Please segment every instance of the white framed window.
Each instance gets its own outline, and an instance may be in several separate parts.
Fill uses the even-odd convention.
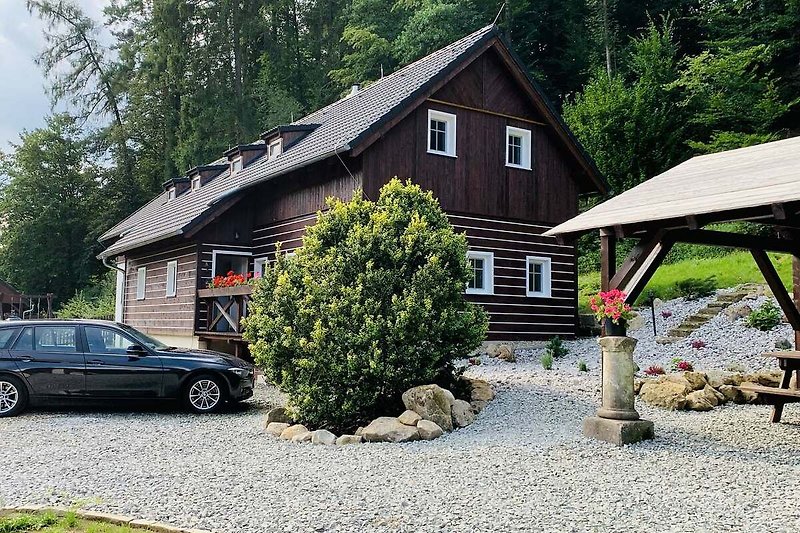
[[[267,266],[269,263],[268,257],[261,257],[254,260],[254,270],[253,274],[255,278],[262,278],[266,271]]]
[[[145,300],[146,280],[146,267],[140,267],[137,269],[136,290],[136,300]]]
[[[201,183],[200,176],[192,178],[191,183],[191,189],[192,191],[196,191],[200,189]]]
[[[508,126],[506,129],[506,155],[507,157],[506,166],[519,169],[531,170],[531,131],[529,130]]]
[[[168,189],[168,197],[167,202],[174,200],[176,197],[176,187],[173,186]]]
[[[269,143],[268,148],[268,161],[276,157],[282,153],[282,140],[283,139],[279,138]]]
[[[177,274],[178,264],[177,260],[167,261],[166,297],[175,297],[177,289]]]
[[[242,157],[238,156],[231,161],[231,174],[233,174],[239,171],[243,168],[243,164]]]
[[[433,110],[428,110],[428,153],[456,157],[456,115]]]
[[[526,259],[526,295],[534,297],[550,297],[551,293],[551,259],[546,257],[528,256]]]
[[[248,265],[251,252],[243,251],[221,250],[212,250],[212,277],[217,275],[226,276],[228,272],[233,272],[236,274],[246,274],[249,270]]]
[[[494,254],[491,252],[477,251],[470,250],[467,254],[467,258],[469,265],[471,275],[467,285],[466,294],[478,294],[489,295],[493,294],[493,266]]]

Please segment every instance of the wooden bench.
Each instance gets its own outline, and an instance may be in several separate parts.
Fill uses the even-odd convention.
[[[796,372],[798,388],[800,385],[800,351],[777,351],[763,354],[764,357],[773,358],[778,359],[779,366],[784,372],[779,387],[769,387],[752,384],[743,384],[738,387],[741,391],[756,393],[773,405],[773,411],[770,420],[773,424],[780,422],[784,405],[788,403],[800,402],[800,390],[793,389],[789,389],[792,372]]]

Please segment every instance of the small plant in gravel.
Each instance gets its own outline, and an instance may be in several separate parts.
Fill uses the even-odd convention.
[[[666,374],[666,373],[663,367],[659,365],[651,365],[644,371],[645,375],[653,377]]]
[[[693,349],[701,349],[706,347],[707,345],[705,341],[698,339],[696,339],[691,341],[691,345]]]
[[[692,363],[679,357],[672,358],[672,369],[675,371],[693,371],[694,368]]]
[[[669,310],[662,310],[661,312],[661,316],[663,319],[667,319],[673,316],[673,312]]]
[[[542,366],[545,370],[551,370],[553,366],[553,355],[546,351],[545,352],[541,358],[541,362]]]
[[[550,353],[554,359],[558,359],[567,355],[569,351],[568,349],[564,344],[560,337],[556,336],[549,340],[545,347],[545,351]]]
[[[577,367],[578,371],[583,372],[588,372],[588,367],[586,362],[582,360],[578,360]]]
[[[762,331],[769,331],[781,323],[781,310],[771,301],[769,300],[752,312],[747,318],[747,324],[752,327]]]

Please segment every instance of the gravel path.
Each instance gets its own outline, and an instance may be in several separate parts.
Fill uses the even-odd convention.
[[[277,400],[272,390],[260,386],[255,398],[234,412],[213,416],[195,416],[167,410],[138,413],[122,411],[33,412],[14,419],[0,419],[0,504],[42,503],[65,505],[73,504],[223,532],[363,531],[367,532],[588,531],[789,531],[800,526],[800,459],[800,408],[787,406],[784,425],[769,425],[766,406],[729,406],[705,413],[655,411],[640,405],[642,414],[656,422],[657,440],[621,449],[581,437],[580,421],[594,411],[599,401],[597,369],[582,375],[569,369],[544,372],[533,354],[512,365],[489,359],[469,372],[494,381],[499,394],[472,426],[432,442],[331,447],[291,444],[262,434],[264,408]]]

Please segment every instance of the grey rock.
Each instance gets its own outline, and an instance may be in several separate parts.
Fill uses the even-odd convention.
[[[379,417],[371,422],[363,431],[361,436],[368,442],[407,442],[419,439],[419,433],[416,427],[410,426],[403,424],[395,417]]]
[[[470,404],[463,400],[457,399],[453,402],[452,409],[452,414],[453,426],[461,428],[466,427],[472,424],[475,419],[475,413],[473,412]]]
[[[429,420],[436,423],[446,431],[451,431],[453,428],[451,414],[452,406],[455,399],[451,392],[435,384],[418,386],[408,390],[402,394],[402,400],[406,408],[415,412],[420,415],[422,419]]]
[[[312,444],[329,445],[334,445],[337,441],[336,435],[329,431],[324,429],[319,429],[311,432],[311,440]]]
[[[290,426],[288,423],[276,422],[272,422],[267,425],[265,429],[266,433],[279,437],[281,436],[282,432]]]
[[[417,425],[419,435],[422,440],[432,440],[437,438],[443,435],[443,429],[433,422],[426,420],[421,420]]]
[[[310,433],[307,427],[301,424],[295,424],[284,429],[280,435],[280,438],[287,440],[292,440],[296,435],[306,433]]]
[[[359,444],[363,442],[363,437],[359,435],[350,435],[346,434],[338,437],[335,443],[339,446],[355,444]]]
[[[416,426],[417,424],[422,418],[419,414],[414,411],[410,410],[405,410],[397,419],[403,424],[411,426]]]
[[[312,438],[312,431],[307,431],[305,432],[301,432],[296,434],[291,438],[291,442],[299,443],[303,443],[310,442]]]

